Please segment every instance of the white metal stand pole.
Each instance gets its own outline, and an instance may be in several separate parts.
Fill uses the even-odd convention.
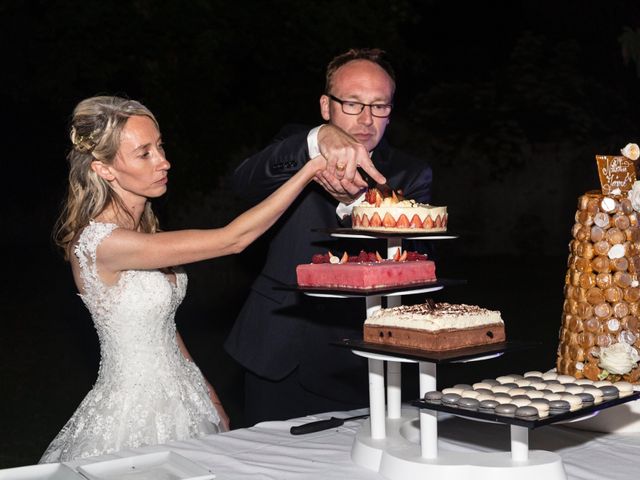
[[[387,361],[387,414],[389,419],[397,419],[401,418],[401,362]]]
[[[369,378],[370,419],[371,427],[371,435],[373,439],[382,439],[386,438],[385,401],[384,370],[384,361],[368,358]],[[365,296],[366,304],[366,314],[368,319],[375,311],[381,309],[381,296]]]
[[[389,418],[397,419],[401,417],[401,385],[402,381],[401,366],[401,362],[387,362],[387,414]],[[397,251],[401,249],[402,242],[402,238],[389,238],[387,241],[387,258],[390,259],[394,257]],[[389,308],[401,305],[402,300],[401,296],[391,296],[386,297],[387,307]]]
[[[388,238],[387,241],[387,259],[389,259],[393,258],[397,251],[397,250],[401,249],[402,242],[402,238]]]
[[[386,438],[385,411],[384,368],[384,361],[368,358],[369,372],[369,387],[370,407],[371,439],[382,439]]]
[[[513,461],[524,462],[528,461],[528,453],[529,449],[528,446],[529,442],[528,436],[529,432],[527,428],[515,425],[510,425],[511,441],[511,456]]]
[[[438,456],[438,435],[437,412],[425,409],[420,409],[420,428],[421,456],[426,459],[436,459]],[[420,398],[423,398],[426,392],[436,390],[436,363],[420,361],[419,364],[419,378]]]
[[[366,301],[366,318],[368,318],[376,311],[381,309],[381,296],[377,295],[369,296],[365,297]]]

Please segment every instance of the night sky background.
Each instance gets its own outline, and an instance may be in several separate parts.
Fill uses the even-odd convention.
[[[439,381],[469,381],[510,372],[515,364],[533,370],[553,367],[561,309],[568,243],[578,195],[599,187],[593,155],[617,153],[627,142],[640,142],[640,3],[635,1],[510,1],[478,2],[430,0],[206,1],[139,0],[124,2],[9,1],[0,2],[0,94],[2,137],[1,240],[4,254],[0,346],[0,468],[34,463],[95,381],[99,357],[97,340],[89,317],[75,293],[70,272],[49,239],[65,191],[69,117],[77,101],[98,94],[116,94],[143,101],[158,117],[172,166],[168,194],[154,204],[165,229],[221,226],[246,208],[229,193],[227,175],[244,157],[264,147],[284,123],[319,124],[318,97],[323,93],[325,65],[334,56],[352,47],[378,47],[386,50],[396,70],[398,87],[388,138],[393,144],[427,160],[434,169],[434,203],[449,206],[450,227],[460,238],[437,247],[439,275],[467,279],[467,285],[438,294],[440,299],[478,304],[502,310],[509,338],[539,341],[541,346],[531,352],[464,368],[442,368]],[[221,350],[223,341],[260,266],[263,245],[259,243],[241,255],[188,266],[191,288],[176,320],[191,353],[221,395],[236,426],[242,426],[241,369]]]

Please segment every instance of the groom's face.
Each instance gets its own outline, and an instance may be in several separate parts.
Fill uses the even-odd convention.
[[[366,104],[391,104],[393,100],[394,82],[384,69],[375,63],[367,60],[354,60],[342,66],[334,73],[329,94],[343,101],[351,101]],[[323,94],[320,99],[321,113],[324,119],[342,129],[351,135],[366,147],[368,151],[372,151],[377,145],[382,137],[389,122],[389,118],[373,117],[370,107],[365,107],[360,114],[353,115],[345,114],[340,103]]]

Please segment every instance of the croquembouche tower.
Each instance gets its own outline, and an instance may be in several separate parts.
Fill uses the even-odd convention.
[[[558,373],[594,380],[626,381],[636,384],[640,383],[640,184],[636,180],[635,162],[640,155],[637,144],[628,144],[618,156],[598,155],[596,159],[602,190],[590,191],[579,197],[569,250],[568,267],[565,284],[565,295],[559,339],[557,366]]]

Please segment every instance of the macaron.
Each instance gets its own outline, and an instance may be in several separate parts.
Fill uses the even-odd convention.
[[[613,384],[613,386],[617,388],[619,391],[619,396],[621,397],[625,397],[629,395],[633,394],[633,386],[630,382],[622,381],[618,381]]]
[[[586,386],[585,384],[583,393],[591,394],[594,398],[594,404],[598,404],[602,402],[603,400],[603,392],[598,388],[593,386],[587,385]]]
[[[580,378],[582,379],[578,379],[573,383],[575,383],[582,386],[585,385],[592,385],[593,383],[593,381],[589,379],[585,378]]]
[[[551,371],[543,373],[542,378],[544,380],[551,380],[556,379],[558,375],[557,373],[553,371]]]
[[[518,385],[514,382],[506,382],[508,383],[503,383],[502,386],[512,388],[518,388]]]
[[[619,391],[616,386],[610,385],[605,385],[601,387],[598,388],[602,391],[603,395],[603,401],[607,401],[615,399],[619,397]]]
[[[492,386],[498,385],[501,383],[494,379],[484,379],[480,381],[482,382],[480,383],[484,383],[488,384]]]
[[[525,390],[521,388],[511,388],[507,393],[512,396],[523,395],[526,393],[526,390]]]
[[[475,398],[461,397],[457,402],[458,407],[462,409],[469,410],[473,410],[473,411],[477,410],[480,402],[476,399]]]
[[[489,388],[479,388],[474,390],[479,394],[492,395],[493,393],[493,391]]]
[[[464,398],[477,398],[480,394],[481,393],[475,390],[469,389],[468,390],[464,390],[461,392],[461,396]]]
[[[577,385],[567,386],[565,383],[565,391],[566,393],[575,394],[573,395],[578,394],[584,392],[584,387]]]
[[[560,383],[564,384],[569,383],[573,383],[576,379],[576,378],[570,375],[558,375],[556,378]]]
[[[565,389],[572,387],[575,387],[579,385],[574,382],[566,382],[568,383],[563,383],[564,387],[565,385]]]
[[[494,400],[501,404],[506,404],[511,403],[512,399],[510,395],[502,393],[499,393],[494,395]]]
[[[505,376],[500,376],[496,378],[496,382],[497,381],[501,384],[509,383],[514,381],[514,377],[511,375],[503,375]]]
[[[480,394],[476,399],[480,402],[484,401],[485,400],[494,400],[494,395],[492,394]]]
[[[472,385],[473,389],[477,390],[480,389],[491,389],[492,385],[491,383],[483,382],[477,382]]]
[[[458,388],[462,390],[471,390],[473,387],[469,384],[456,384],[452,387],[457,388]]]
[[[603,386],[609,386],[613,383],[607,380],[600,380],[593,383],[594,386],[599,388]]]
[[[542,391],[536,390],[531,390],[533,391],[528,391],[524,394],[531,399],[543,398],[544,394]]]
[[[509,392],[510,388],[503,385],[496,385],[491,388],[492,392],[495,394],[501,393],[505,393],[505,394]]]
[[[442,399],[443,393],[439,391],[430,391],[425,393],[424,398],[425,402],[430,403],[436,404],[440,404]]]
[[[564,385],[557,383],[559,384],[549,384],[547,385],[547,389],[553,391],[551,392],[558,393],[566,391]]]
[[[486,413],[494,413],[495,408],[499,405],[501,405],[495,400],[482,400],[479,404],[479,411]]]
[[[443,405],[450,406],[456,406],[457,401],[461,398],[461,395],[456,393],[444,393],[441,398],[441,402]]]
[[[536,390],[542,390],[546,388],[546,383],[543,381],[533,381],[535,382],[531,382],[529,386]]]
[[[526,379],[519,379],[515,380],[515,383],[519,386],[517,387],[522,387],[529,386],[531,383],[531,381],[525,378]]]
[[[560,414],[564,413],[569,412],[571,407],[569,402],[565,400],[554,400],[549,403],[549,413],[552,415]]]
[[[464,389],[462,389],[455,387],[447,387],[449,388],[444,388],[442,391],[443,394],[453,393],[457,394],[461,394],[463,390]]]
[[[532,401],[532,402],[529,406],[536,408],[538,412],[539,417],[542,418],[547,417],[549,414],[549,406],[548,402],[544,402],[540,399],[536,399]]]
[[[560,394],[556,393],[551,393],[547,394],[545,393],[543,397],[551,402],[552,401],[560,400],[561,398]]]
[[[538,411],[535,407],[531,406],[521,406],[515,410],[515,417],[528,420],[535,420],[538,416]]]
[[[594,396],[589,393],[581,392],[576,394],[581,399],[583,408],[584,407],[586,407],[594,405],[595,400]]]
[[[511,403],[519,407],[527,406],[527,405],[531,404],[531,399],[527,398],[529,397],[526,397],[522,398],[513,398]]]
[[[582,401],[580,397],[576,395],[573,395],[568,393],[565,393],[561,394],[561,400],[565,400],[565,401],[569,402],[571,411],[574,411],[582,407]]]
[[[523,374],[524,378],[533,377],[537,377],[542,378],[543,374],[542,372],[538,371],[528,371]]]
[[[518,407],[516,405],[512,404],[501,404],[497,406],[496,406],[494,411],[498,415],[512,417],[514,416],[516,411]]]

